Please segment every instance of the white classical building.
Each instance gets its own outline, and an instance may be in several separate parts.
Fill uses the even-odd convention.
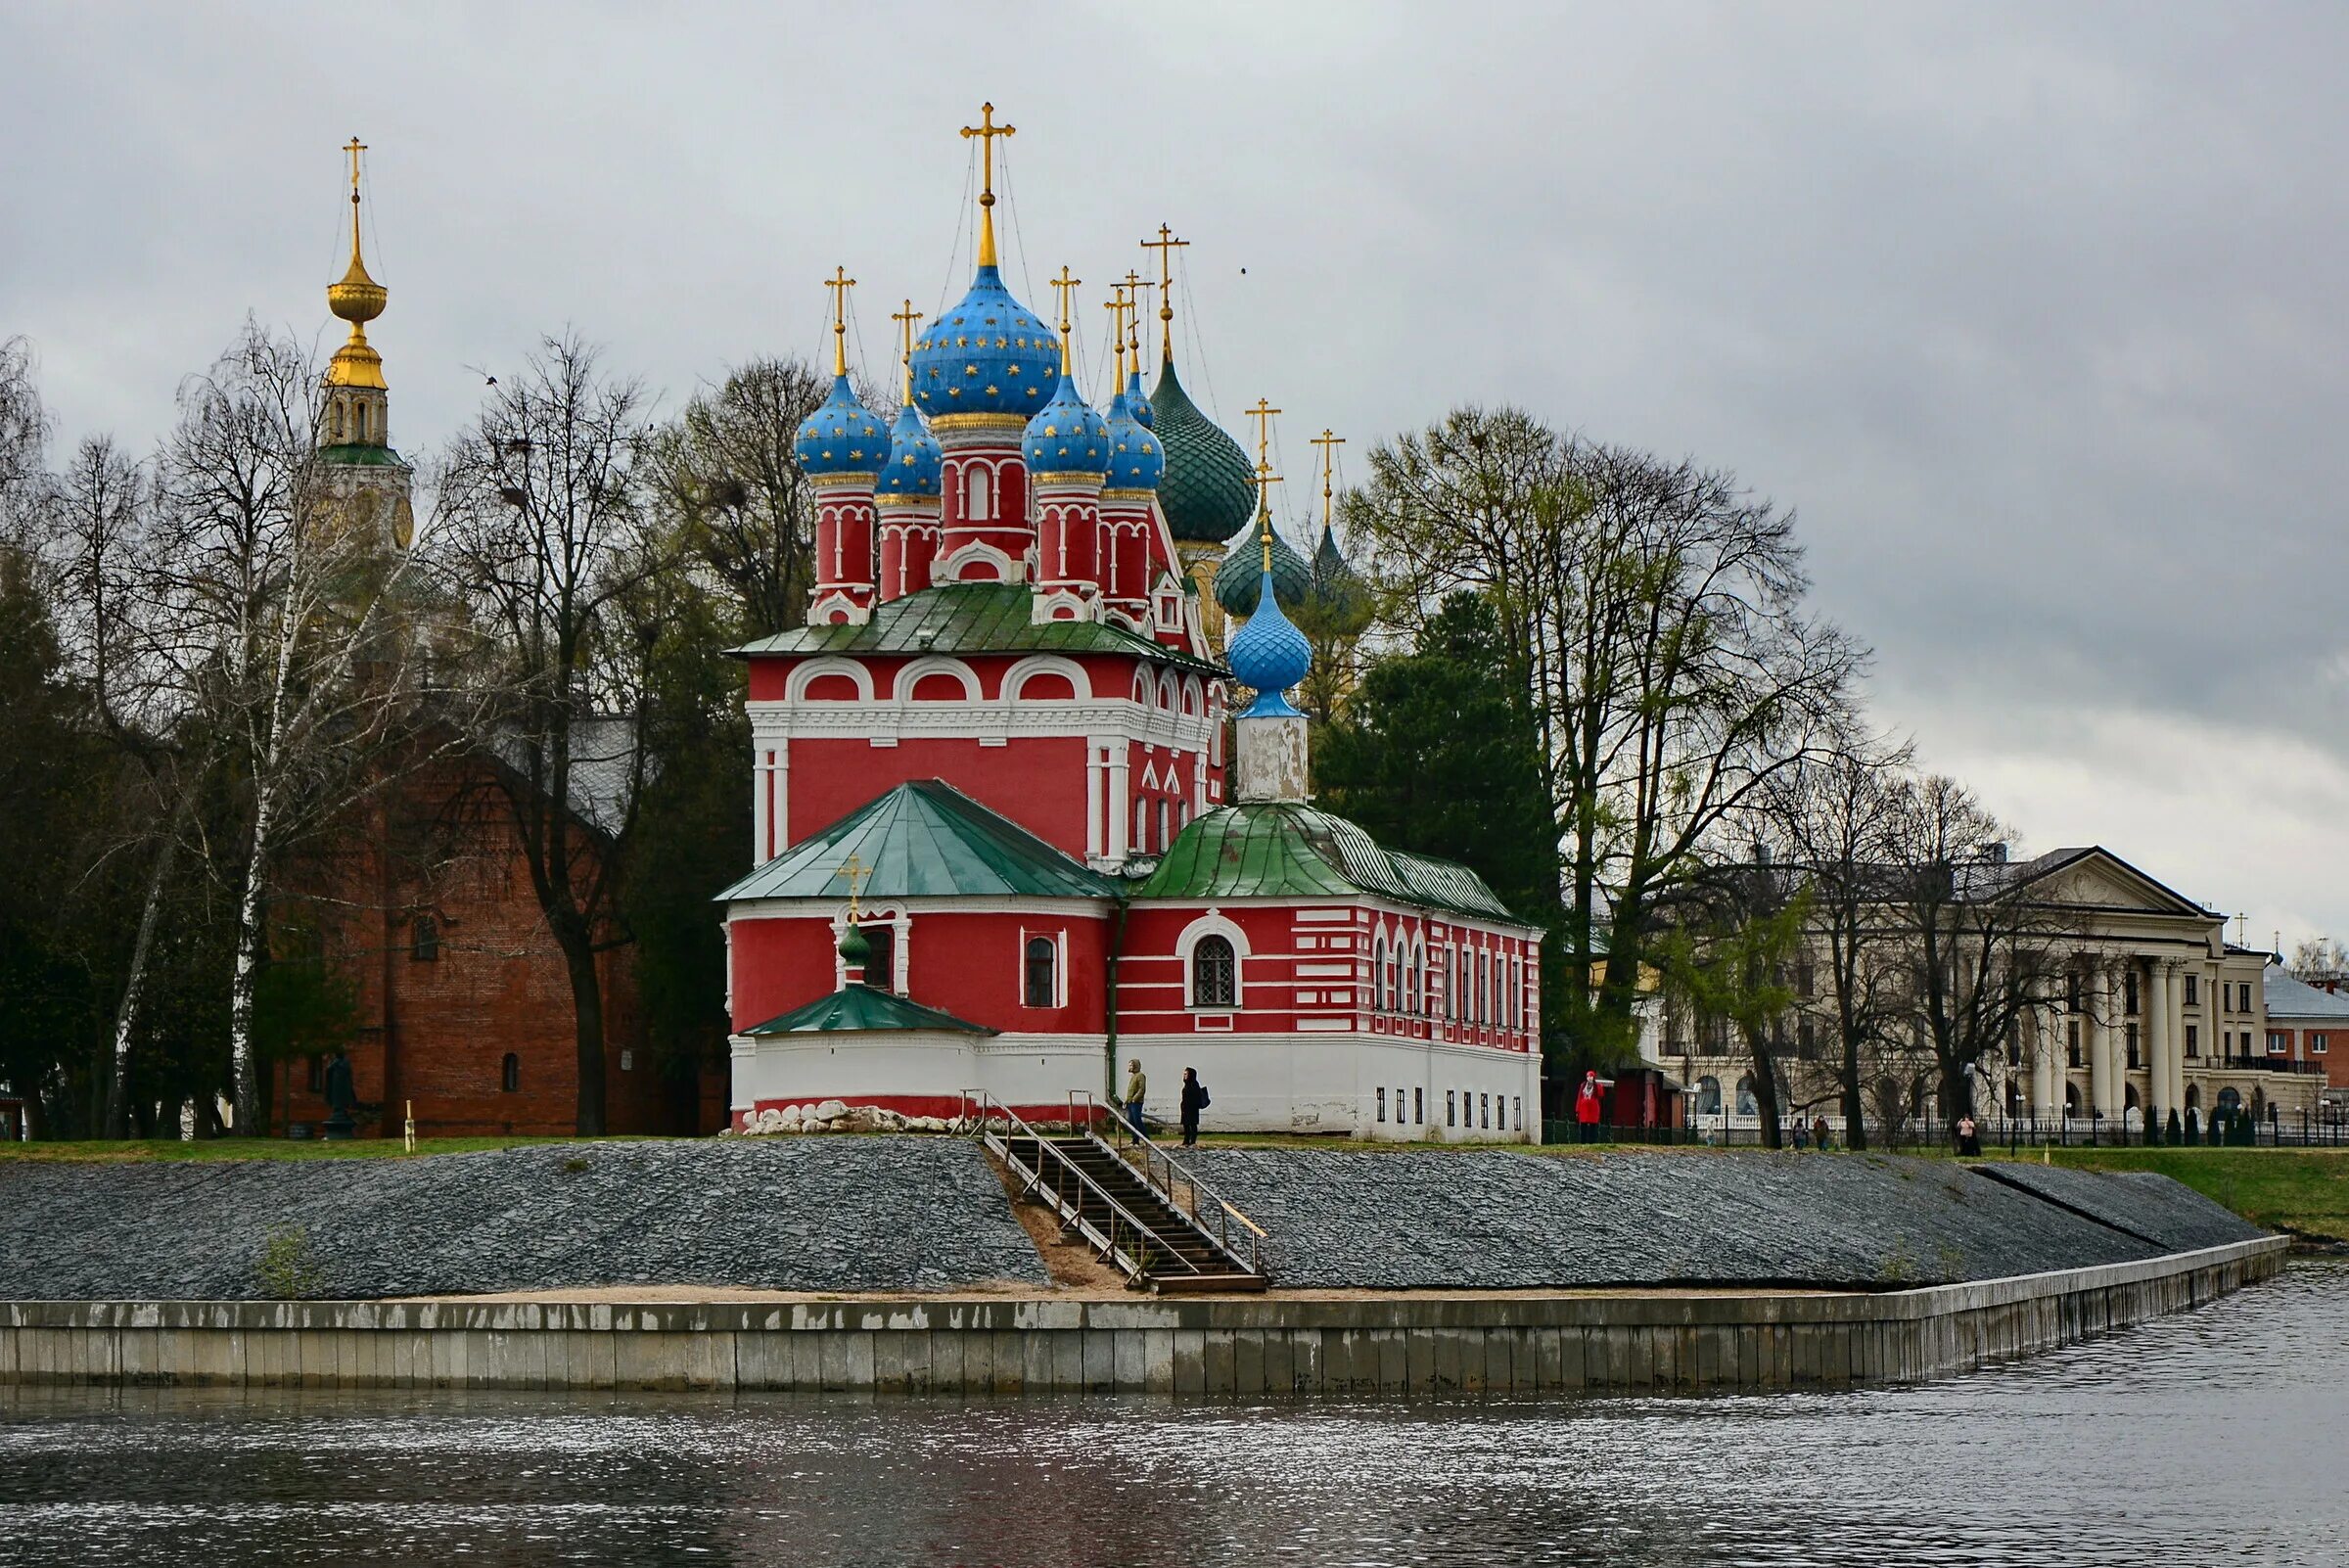
[[[2204,1124],[2220,1107],[2245,1106],[2264,1119],[2271,1105],[2288,1115],[2315,1104],[2324,1079],[2269,1051],[2263,975],[2271,955],[2228,943],[2224,917],[2100,847],[2060,849],[2026,861],[1969,866],[1987,890],[2025,891],[2048,929],[2032,943],[2053,950],[2059,992],[2016,1030],[2000,1056],[1983,1062],[1976,1114],[2142,1127],[2143,1117],[2192,1110]],[[1708,1028],[1666,999],[1656,1031],[1642,1033],[1643,1055],[1686,1085],[1697,1125],[1752,1126],[1758,1119],[1745,1052],[1723,1031]],[[1837,1016],[1823,942],[1815,941],[1813,954],[1788,977],[1796,997],[1779,1060],[1785,1080],[1783,1109],[1839,1125]],[[1930,1054],[1920,1046],[1902,1057],[1870,1063],[1873,1075],[1905,1074],[1913,1116],[1937,1117]]]

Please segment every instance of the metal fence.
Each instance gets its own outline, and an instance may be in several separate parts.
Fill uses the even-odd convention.
[[[1977,1137],[1985,1153],[2052,1147],[2140,1147],[2168,1145],[2166,1120],[2153,1137],[2135,1120],[2092,1115],[2043,1120],[2029,1117],[1977,1119]],[[1609,1144],[1732,1147],[1764,1147],[1763,1130],[1758,1121],[1701,1118],[1695,1127],[1678,1128],[1597,1126],[1589,1139],[1572,1120],[1545,1120],[1543,1125],[1543,1143],[1567,1144],[1584,1141]],[[2257,1122],[2245,1114],[2250,1147],[2349,1147],[2349,1109],[2326,1107],[2319,1111],[2276,1114]],[[1871,1124],[1866,1130],[1869,1149],[1882,1152],[1953,1145],[1954,1136],[1934,1124],[1914,1120],[1897,1128]],[[2224,1135],[2224,1125],[2196,1122],[2192,1141],[2195,1146],[2245,1146],[2242,1133],[2233,1141]],[[1798,1143],[1791,1117],[1785,1125],[1782,1148],[1811,1147],[1818,1140],[1808,1129]],[[1833,1122],[1819,1147],[1830,1150],[1846,1146],[1843,1124]]]

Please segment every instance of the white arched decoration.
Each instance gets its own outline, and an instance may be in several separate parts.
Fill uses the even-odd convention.
[[[973,539],[965,542],[934,564],[933,576],[935,582],[977,580],[1011,582],[1024,580],[1026,576],[1025,562],[987,542]],[[965,569],[974,561],[987,564],[991,570],[986,575],[973,575]]]
[[[1413,938],[1405,969],[1405,1012],[1415,1016],[1421,1012],[1426,984],[1424,945],[1419,939]]]
[[[994,521],[993,499],[995,476],[990,466],[980,462],[972,462],[964,466],[964,522],[983,523]]]
[[[1230,944],[1233,954],[1234,1012],[1245,1005],[1246,982],[1245,973],[1250,950],[1244,930],[1213,908],[1193,919],[1178,935],[1175,944],[1175,952],[1180,961],[1184,1006],[1191,1006],[1194,952],[1199,942],[1210,936],[1221,937]],[[1227,1009],[1216,1008],[1208,1010],[1221,1012]]]
[[[1171,670],[1161,671],[1157,688],[1156,706],[1173,713],[1177,709],[1179,701],[1175,674]]]
[[[1384,928],[1380,927],[1374,934],[1371,954],[1371,982],[1373,1010],[1381,1012],[1389,1010],[1386,987],[1388,947]]]
[[[900,707],[909,706],[914,700],[911,695],[926,677],[944,676],[957,682],[961,690],[960,698],[923,698],[923,702],[943,701],[981,702],[982,689],[975,671],[961,660],[942,655],[929,655],[912,661],[898,672],[893,685],[894,700]]]
[[[828,676],[845,676],[854,683],[857,700],[870,702],[874,696],[874,684],[870,669],[861,663],[841,657],[833,656],[806,661],[793,670],[787,683],[786,698],[793,703],[806,701],[808,687],[817,679]]]
[[[1204,714],[1205,706],[1204,686],[1199,676],[1192,674],[1184,677],[1182,682],[1180,711],[1186,715],[1199,716]]]
[[[1063,656],[1051,655],[1031,655],[1014,663],[1003,674],[1002,689],[1006,701],[1020,701],[1029,679],[1040,674],[1054,674],[1067,678],[1076,700],[1089,700],[1093,695],[1087,673],[1078,662]],[[1071,701],[1069,698],[1037,698],[1033,701]]]
[[[1155,687],[1149,670],[1146,667],[1136,666],[1131,695],[1132,701],[1144,707],[1150,706],[1154,700]]]

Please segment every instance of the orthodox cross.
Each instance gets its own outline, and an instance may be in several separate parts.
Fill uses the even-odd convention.
[[[855,286],[857,281],[846,275],[845,266],[837,266],[835,279],[825,281],[824,286],[831,295],[832,312],[834,316],[833,329],[835,336],[835,375],[845,375],[845,309],[847,290]]]
[[[1059,326],[1062,338],[1062,367],[1064,374],[1068,370],[1070,359],[1069,339],[1072,323],[1070,314],[1073,292],[1083,281],[1072,276],[1070,268],[1064,264],[1058,277],[1048,280],[1048,285],[1056,292],[1059,301]]]
[[[359,199],[358,193],[360,180],[360,155],[369,149],[354,135],[350,141],[343,150],[349,154],[351,174],[352,200],[355,206]]]
[[[1336,438],[1332,430],[1326,427],[1321,436],[1313,438],[1311,444],[1322,448],[1323,484],[1323,526],[1327,530],[1330,524],[1333,492],[1332,482],[1335,446],[1346,443],[1344,438]]]
[[[1257,476],[1260,498],[1260,530],[1263,551],[1263,570],[1267,576],[1271,573],[1272,550],[1272,532],[1267,489],[1271,484],[1281,482],[1280,477],[1273,474],[1268,461],[1269,419],[1284,411],[1270,405],[1267,398],[1260,396],[1259,403],[1244,413],[1257,421],[1259,453]]]
[[[991,187],[992,171],[992,141],[998,137],[1011,137],[1017,128],[1009,124],[997,125],[991,120],[992,105],[985,102],[982,113],[982,123],[979,127],[963,126],[959,133],[964,139],[981,138],[983,154],[983,188],[980,202],[982,208],[982,229],[978,264],[982,266],[996,266],[996,258],[991,209],[995,200]]]
[[[1129,269],[1126,279],[1126,286],[1129,292],[1132,314],[1128,321],[1128,345],[1134,372],[1138,375],[1141,367],[1138,345],[1138,322],[1143,295],[1156,286],[1140,278],[1138,273]]]
[[[1159,255],[1161,306],[1159,315],[1162,325],[1162,361],[1171,360],[1172,348],[1171,270],[1173,250],[1187,247],[1190,242],[1173,237],[1171,227],[1162,222],[1157,240],[1140,242],[1141,248],[1158,251]]]
[[[1103,302],[1103,307],[1113,312],[1112,340],[1116,363],[1116,390],[1123,391],[1125,384],[1125,367],[1127,312],[1133,307],[1130,282],[1112,283],[1113,298]]]
[[[834,880],[846,878],[850,885],[850,899],[849,920],[852,926],[859,918],[858,898],[861,887],[873,869],[852,853],[834,874]]]
[[[905,401],[912,402],[912,384],[910,357],[913,347],[914,324],[924,318],[924,313],[913,310],[910,298],[903,301],[900,311],[892,313],[891,319],[900,326]]]
[[[2247,913],[2238,912],[2235,918],[2237,926],[2237,946],[2243,945],[2247,940]]]

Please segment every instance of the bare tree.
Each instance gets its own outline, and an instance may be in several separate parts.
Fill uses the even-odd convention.
[[[2349,949],[2335,939],[2321,935],[2302,940],[2294,946],[2288,968],[2292,975],[2311,984],[2330,985],[2349,980]]]
[[[1950,1126],[1972,1110],[1972,1086],[1983,1062],[2002,1050],[2031,1018],[2052,1006],[2060,926],[2004,852],[2009,834],[1963,787],[1946,777],[1935,775],[1904,782],[1889,812],[1897,884],[1890,905],[1904,937],[1911,1006],[1918,1042],[1930,1053],[1943,1122]]]
[[[1767,855],[1758,854],[1748,863],[1711,863],[1681,883],[1658,903],[1660,922],[1648,947],[1676,1006],[1690,1012],[1700,1029],[1733,1034],[1751,1073],[1763,1144],[1771,1149],[1784,1146],[1782,1109],[1797,1102],[1800,1077],[1798,1041],[1789,1031],[1797,998],[1789,975],[1803,950],[1810,897],[1799,876]]]
[[[746,635],[762,635],[802,624],[812,580],[814,500],[794,451],[797,428],[826,397],[831,383],[797,358],[760,358],[730,372],[723,383],[693,397],[677,420],[654,432],[650,446],[648,500],[666,513],[689,556],[728,587],[740,605]]]
[[[600,950],[625,940],[613,929],[617,896],[647,771],[641,717],[645,698],[646,631],[622,613],[628,597],[670,563],[648,507],[644,396],[640,384],[604,375],[595,348],[569,336],[545,341],[523,373],[506,378],[447,456],[441,497],[450,588],[468,609],[470,645],[464,662],[484,696],[476,737],[511,811],[520,850],[544,917],[564,958],[574,1000],[578,1087],[576,1131],[593,1135],[606,1130],[604,1000],[597,963]]]
[[[394,551],[354,510],[338,505],[313,459],[321,399],[318,371],[298,344],[250,323],[212,368],[181,388],[181,417],[161,461],[163,503],[150,570],[164,634],[158,638],[201,723],[208,727],[238,780],[237,843],[207,846],[238,895],[229,1030],[237,1127],[250,1134],[262,1121],[253,1034],[256,977],[267,953],[268,909],[275,877],[296,846],[388,780],[386,765],[414,708],[415,644],[400,611],[415,556]]]

